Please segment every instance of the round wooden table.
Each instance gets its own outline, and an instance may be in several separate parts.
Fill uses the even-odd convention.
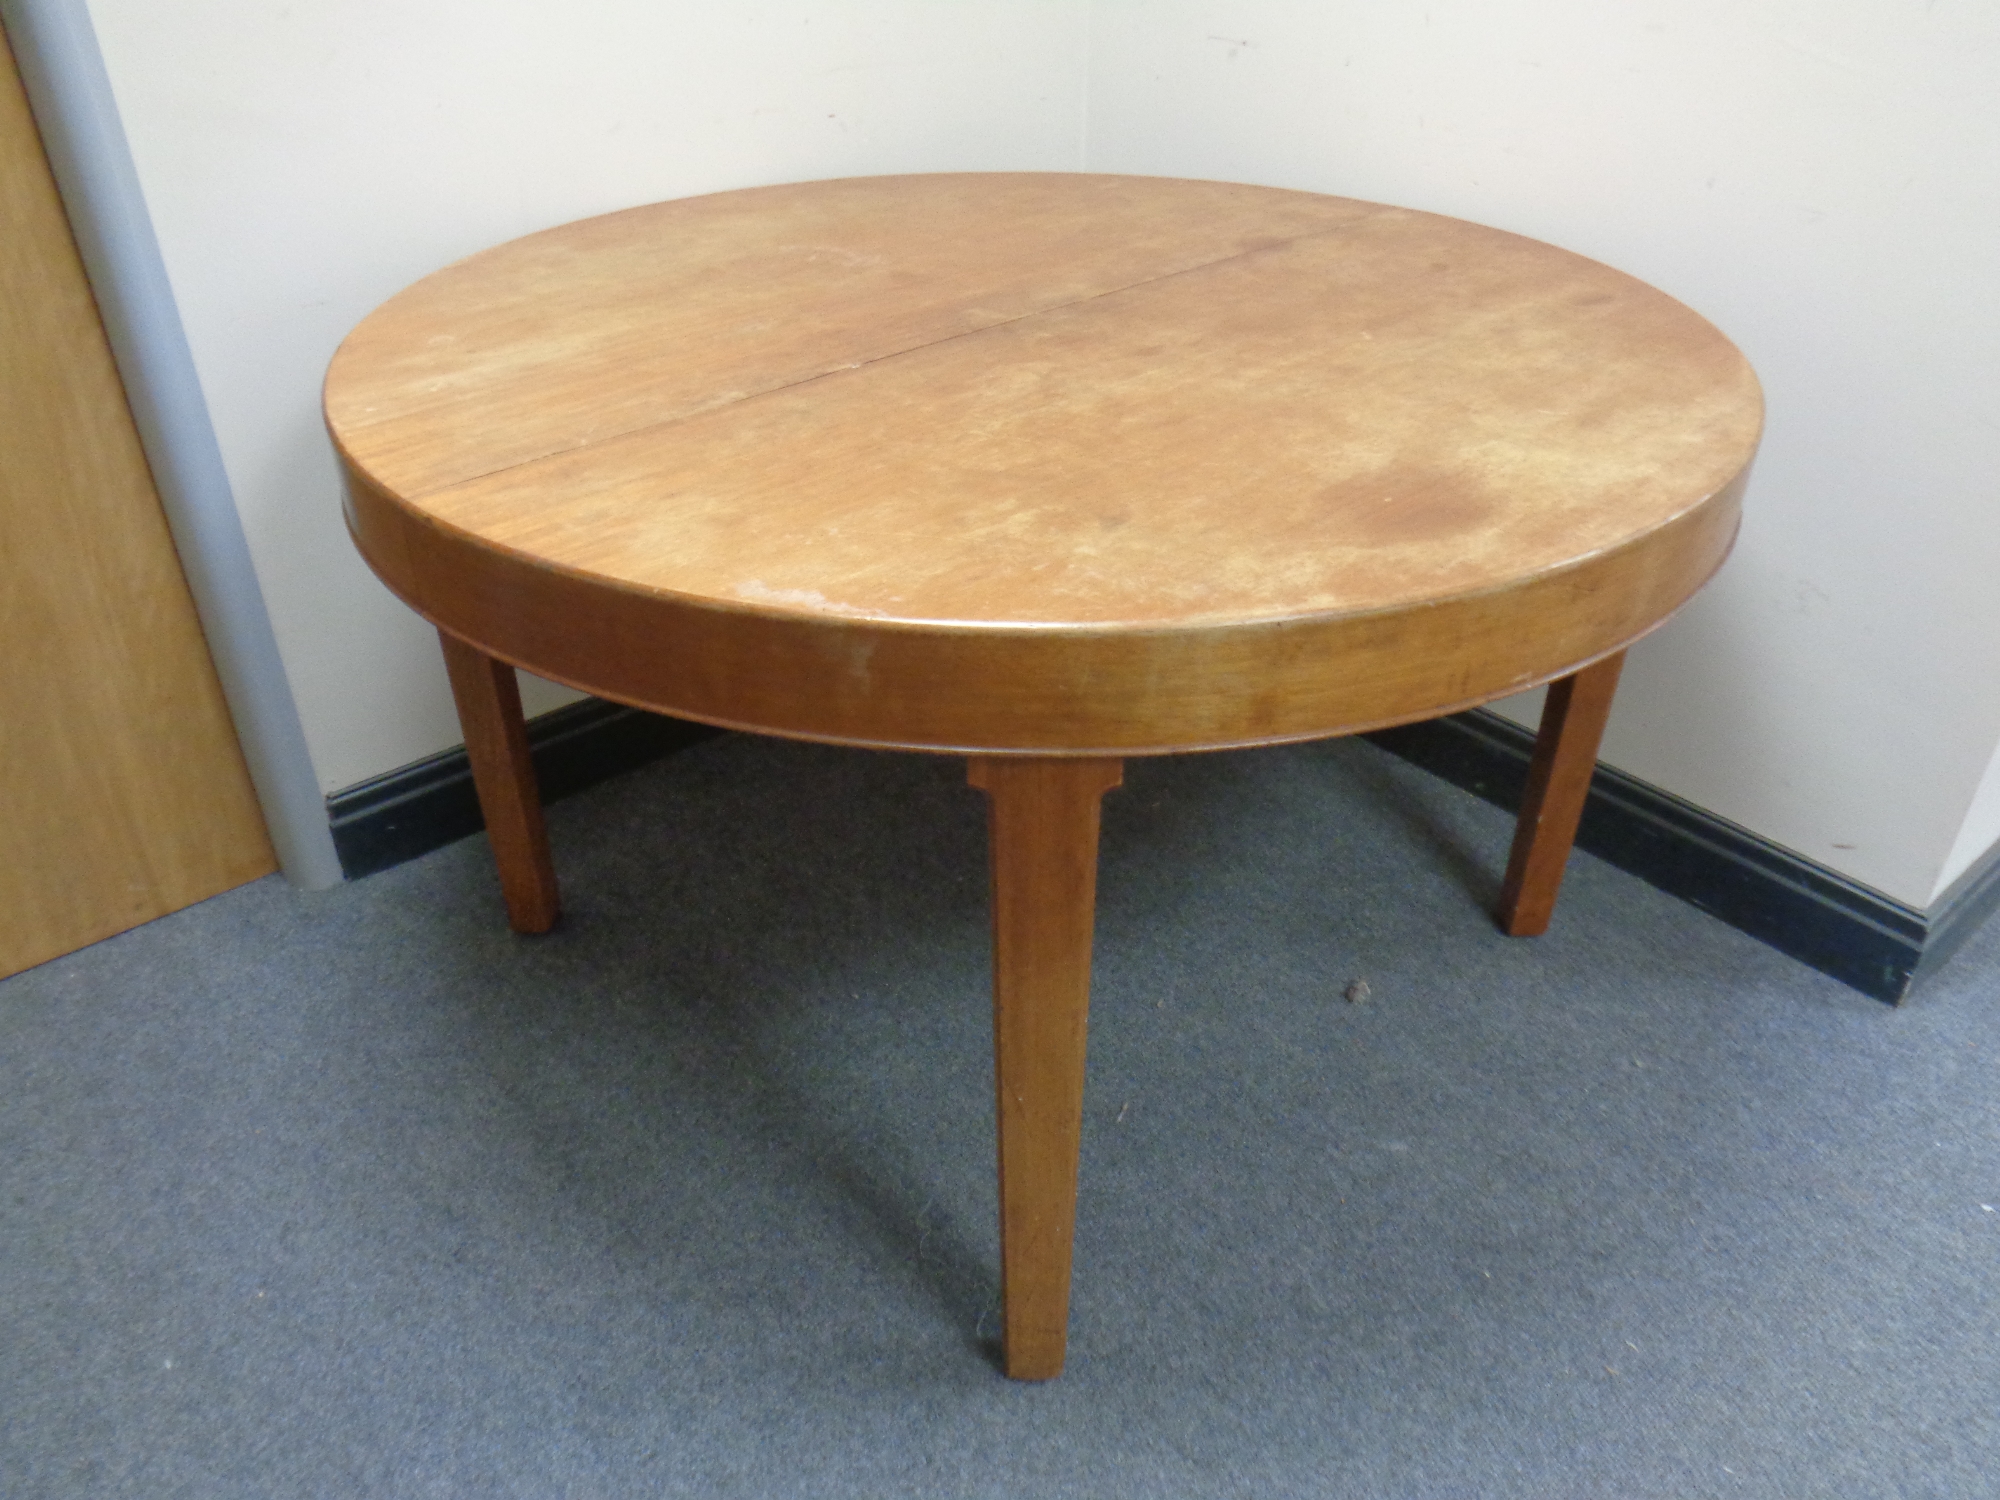
[[[603,697],[729,728],[837,743],[964,754],[990,802],[1005,1366],[1021,1379],[1059,1374],[1065,1346],[1100,799],[1130,756],[1305,740],[1430,717],[1552,682],[1500,911],[1507,931],[1537,933],[1549,919],[1625,647],[1684,604],[1725,558],[1762,419],[1758,384],[1736,348],[1682,304],[1612,269],[1530,240],[1433,215],[1324,196],[1216,183],[1069,174],[973,174],[832,181],[747,190],[637,208],[528,236],[447,267],[391,299],[356,328],[332,360],[325,397],[357,547],[386,584],[439,628],[513,926],[543,932],[559,909],[512,669],[518,665]]]

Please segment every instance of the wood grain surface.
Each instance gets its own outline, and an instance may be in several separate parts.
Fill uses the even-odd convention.
[[[1113,759],[975,758],[969,765],[968,780],[988,793],[992,902],[995,1062],[1004,1367],[1010,1377],[1027,1381],[1055,1378],[1065,1362],[1083,1096],[1101,798],[1122,782],[1122,765]]]
[[[0,975],[15,972],[271,872],[276,863],[79,256],[12,60],[0,44],[0,397],[0,695],[0,816],[7,856],[0,863]]]
[[[328,374],[326,415],[349,476],[349,521],[363,553],[394,590],[445,628],[498,656],[606,696],[716,723],[841,742],[1004,753],[1118,754],[1275,741],[1357,730],[1488,701],[1622,648],[1682,604],[1725,556],[1762,414],[1756,380],[1729,341],[1681,304],[1618,272],[1543,244],[1437,216],[1319,196],[1222,184],[1058,174],[989,174],[805,183],[656,205],[534,235],[451,266],[386,303],[344,343]]]
[[[526,934],[548,933],[560,918],[560,899],[515,670],[441,631],[441,645],[489,842],[492,849],[512,930]]]
[[[1610,713],[1625,657],[1622,652],[1597,661],[1580,672],[1550,683],[1518,815],[1516,832],[1496,911],[1499,926],[1510,936],[1538,936],[1548,929],[1596,766],[1597,753]]]

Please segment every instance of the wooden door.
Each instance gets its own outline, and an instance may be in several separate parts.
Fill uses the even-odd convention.
[[[268,873],[276,866],[222,695],[12,56],[0,40],[0,526],[0,975],[13,973]]]

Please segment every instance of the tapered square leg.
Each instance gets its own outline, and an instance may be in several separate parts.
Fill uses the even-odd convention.
[[[440,636],[478,796],[499,873],[510,926],[518,933],[547,933],[559,919],[560,903],[533,765],[528,746],[515,669],[441,630]]]
[[[1064,1365],[1074,1225],[1101,796],[1123,780],[1118,760],[989,757],[971,760],[968,779],[989,794],[994,964],[994,1013],[1005,1372],[1014,1379],[1041,1380],[1059,1376]]]
[[[1624,658],[1621,651],[1549,686],[1497,914],[1502,929],[1511,936],[1532,936],[1547,931],[1587,794]]]

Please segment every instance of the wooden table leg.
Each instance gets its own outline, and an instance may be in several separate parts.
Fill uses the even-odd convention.
[[[510,925],[516,933],[545,933],[555,925],[561,908],[532,760],[529,752],[515,669],[441,630],[439,634],[478,795],[498,870]]]
[[[1621,651],[1549,685],[1497,915],[1504,932],[1516,936],[1539,935],[1547,930],[1583,808],[1624,659]]]
[[[1018,1380],[1043,1380],[1061,1374],[1065,1353],[1080,1134],[1101,796],[1123,780],[1119,760],[990,757],[970,760],[969,781],[988,792],[994,945],[994,1014],[1005,1374]]]

